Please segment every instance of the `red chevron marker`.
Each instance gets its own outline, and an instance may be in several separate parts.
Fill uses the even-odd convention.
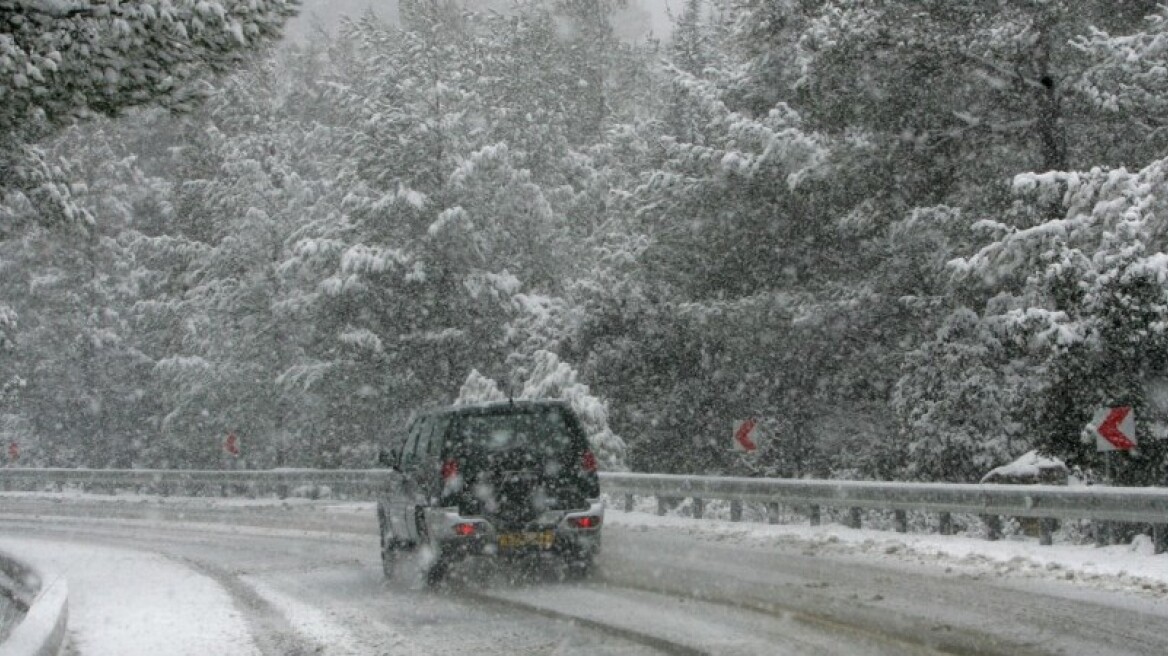
[[[240,455],[240,451],[238,439],[234,432],[229,432],[223,446],[224,451],[228,454],[234,457],[238,457]]]
[[[1131,406],[1122,406],[1113,408],[1103,409],[1096,413],[1092,428],[1097,435],[1097,447],[1099,451],[1130,451],[1136,447],[1134,419]]]
[[[757,425],[757,420],[752,418],[740,423],[737,427],[734,434],[735,444],[735,448],[750,453],[756,450],[757,446],[750,438],[751,433]]]

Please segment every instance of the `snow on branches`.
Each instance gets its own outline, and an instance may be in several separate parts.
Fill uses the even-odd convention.
[[[1071,45],[1085,55],[1092,63],[1077,81],[1076,89],[1088,97],[1094,105],[1110,112],[1137,112],[1140,116],[1161,117],[1168,108],[1168,33],[1168,7],[1160,5],[1156,13],[1147,17],[1144,30],[1125,35],[1113,35],[1096,28],[1072,40]]]
[[[83,0],[0,0],[0,133],[0,137],[31,130],[42,131],[95,115],[112,115],[130,107],[156,103],[180,109],[187,108],[199,92],[192,84],[204,70],[223,70],[240,62],[242,54],[278,37],[283,22],[295,12],[297,0],[147,0],[130,3]]]
[[[13,349],[15,345],[15,333],[17,326],[18,315],[13,309],[0,303],[0,353]]]
[[[1015,192],[1044,207],[1053,198],[1066,208],[1065,216],[1040,220],[1027,227],[1015,227],[995,222],[983,222],[974,227],[990,233],[991,241],[971,256],[950,262],[957,278],[975,277],[1007,294],[992,303],[993,320],[1008,331],[1025,332],[1038,343],[1057,349],[1080,343],[1097,348],[1105,327],[1113,322],[1115,311],[1127,317],[1124,342],[1150,334],[1163,334],[1168,316],[1168,259],[1157,248],[1168,234],[1162,199],[1168,190],[1164,182],[1168,161],[1161,160],[1137,172],[1096,168],[1086,172],[1023,174],[1015,179]]]
[[[591,392],[589,386],[579,382],[576,369],[553,353],[540,350],[514,370],[523,379],[517,399],[559,399],[567,401],[579,417],[591,446],[603,468],[610,471],[625,469],[625,442],[609,428],[607,404]],[[503,400],[507,398],[495,381],[472,369],[462,387],[456,404],[467,404]]]

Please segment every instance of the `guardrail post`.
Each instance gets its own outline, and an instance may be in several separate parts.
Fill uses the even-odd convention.
[[[1052,518],[1039,518],[1039,544],[1042,546],[1049,546],[1053,545],[1053,534],[1056,524],[1056,520]]]
[[[704,510],[704,500],[696,497],[692,499],[693,517],[699,519],[703,518]]]
[[[986,529],[986,540],[995,541],[1001,539],[1002,535],[1002,526],[1001,517],[997,515],[982,514],[981,517]]]
[[[1168,550],[1168,525],[1160,524],[1154,524],[1152,527],[1152,536],[1155,554],[1161,554]]]
[[[894,511],[894,528],[897,533],[907,533],[907,512],[901,508]]]
[[[632,512],[634,505],[634,495],[630,494],[626,494],[624,497],[624,512]]]
[[[945,511],[939,512],[939,534],[944,535],[953,535],[952,515],[951,512]]]
[[[857,507],[849,508],[848,520],[847,527],[854,529],[860,529],[862,526],[862,509]]]
[[[288,498],[290,491],[289,485],[286,483],[279,483],[276,487],[276,492],[279,499],[283,500]]]
[[[769,524],[777,524],[779,521],[779,513],[780,507],[777,502],[768,502],[766,506],[767,522]]]
[[[821,510],[819,505],[814,504],[809,507],[809,518],[811,526],[820,526],[821,522]]]
[[[743,506],[741,500],[732,500],[730,506],[730,520],[733,522],[738,522],[742,521]]]
[[[667,501],[665,497],[659,496],[657,498],[657,516],[663,516],[666,514],[667,506]]]
[[[1111,523],[1103,520],[1095,520],[1092,524],[1092,528],[1095,545],[1098,547],[1107,546],[1112,543],[1111,534]]]

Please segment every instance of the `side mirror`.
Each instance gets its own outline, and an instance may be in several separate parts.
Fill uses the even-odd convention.
[[[378,462],[381,466],[393,469],[397,469],[399,464],[396,452],[392,450],[382,448],[378,450]]]

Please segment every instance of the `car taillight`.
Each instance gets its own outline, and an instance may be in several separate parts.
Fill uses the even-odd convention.
[[[450,459],[443,462],[441,469],[441,476],[444,483],[449,483],[459,475],[459,466],[457,460]]]
[[[466,537],[474,535],[476,533],[477,529],[474,523],[469,523],[466,522],[453,525],[453,530],[456,535]]]
[[[585,529],[599,528],[602,519],[598,516],[584,516],[582,517],[574,517],[569,519],[569,523],[576,528]]]
[[[589,450],[583,452],[581,464],[584,470],[589,473],[595,473],[598,469],[598,464],[595,455]]]

